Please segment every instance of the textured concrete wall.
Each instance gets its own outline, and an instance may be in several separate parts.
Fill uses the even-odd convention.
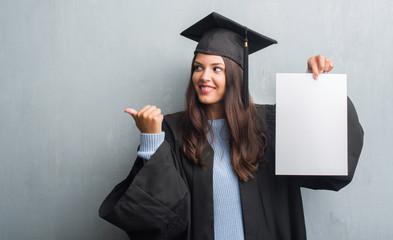
[[[348,73],[348,94],[355,104],[365,131],[365,144],[354,180],[348,187],[339,192],[303,190],[308,239],[348,239],[352,240],[393,239],[393,189],[390,185],[393,180],[393,157],[387,152],[393,147],[393,93],[393,44],[393,5],[390,0],[370,1],[253,0],[249,1],[208,0],[196,1],[183,0],[163,1],[35,0],[0,0],[0,239],[95,239],[127,239],[126,234],[97,217],[97,210],[103,199],[118,181],[126,176],[134,160],[139,139],[139,133],[130,117],[122,112],[125,107],[139,108],[146,104],[159,105],[165,114],[182,109],[184,92],[189,73],[195,43],[178,36],[181,31],[210,12],[216,11],[277,40],[280,43],[250,57],[250,89],[256,103],[273,103],[275,96],[275,72],[305,72],[307,58],[318,53],[331,57],[336,65],[334,73]]]

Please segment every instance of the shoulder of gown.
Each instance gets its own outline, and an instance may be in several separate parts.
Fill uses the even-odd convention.
[[[165,132],[165,140],[153,155],[150,160],[143,164],[143,159],[137,158],[131,171],[127,178],[117,185],[106,198],[99,209],[99,216],[126,231],[129,236],[133,239],[183,239],[189,222],[190,196],[188,189],[178,170],[178,160],[176,155],[173,150],[177,118],[176,116],[169,116],[164,118],[163,129]]]
[[[363,145],[364,136],[364,132],[359,120],[355,107],[349,97],[347,99],[347,105],[348,137],[348,176],[314,176],[292,177],[292,179],[296,179],[301,185],[299,186],[314,189],[321,189],[338,191],[347,185],[352,181]],[[268,149],[275,151],[275,127],[276,105],[256,105],[258,115],[262,122],[262,127],[268,136]]]

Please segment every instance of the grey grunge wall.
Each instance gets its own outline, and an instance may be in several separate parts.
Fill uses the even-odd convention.
[[[252,0],[248,1],[214,0],[189,1],[185,0],[151,1],[121,0],[117,1],[89,0],[82,1],[74,0],[0,0],[0,239],[54,239],[58,240],[79,239],[128,239],[123,232],[98,217],[98,209],[102,201],[112,188],[127,175],[134,161],[139,140],[139,133],[131,117],[122,111],[127,107],[140,108],[148,103],[159,106],[165,114],[181,110],[195,44],[178,34],[188,26],[214,10],[277,40],[278,44],[250,56],[250,91],[256,103],[275,103],[275,74],[286,72],[305,72],[307,58],[320,53],[335,61],[334,73],[348,73],[348,94],[355,104],[365,132],[365,144],[353,183],[339,192],[302,190],[308,238],[322,240],[326,239],[343,240],[393,239],[393,173],[392,155],[393,137],[393,59],[392,42],[393,5],[390,0],[370,1]]]

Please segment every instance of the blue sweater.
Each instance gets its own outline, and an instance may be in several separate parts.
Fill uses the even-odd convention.
[[[214,231],[216,240],[229,240],[233,239],[240,240],[244,239],[244,234],[242,218],[242,214],[240,194],[238,178],[231,165],[230,160],[230,150],[228,132],[225,119],[211,120],[209,122],[212,126],[212,132],[209,132],[207,138],[214,151],[213,176],[213,192],[214,214]],[[164,140],[165,136],[164,132],[157,134],[141,134],[140,141],[140,148],[138,152],[138,156],[148,160],[154,153]]]

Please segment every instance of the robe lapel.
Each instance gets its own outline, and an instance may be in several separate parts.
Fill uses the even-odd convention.
[[[271,207],[268,194],[269,190],[267,175],[264,170],[265,166],[261,164],[260,168],[256,174],[254,179],[250,179],[248,182],[243,182],[239,180],[241,199],[243,217],[243,221],[245,240],[275,239],[274,237],[274,233],[270,230],[275,228],[269,224],[274,224],[273,221]]]
[[[192,192],[193,190],[192,207],[192,219],[193,223],[192,225],[193,229],[192,230],[194,239],[214,240],[214,223],[213,200],[213,160],[214,154],[213,150],[209,144],[203,150],[204,162],[208,164],[205,168],[201,168],[198,164],[194,164],[193,171]]]

